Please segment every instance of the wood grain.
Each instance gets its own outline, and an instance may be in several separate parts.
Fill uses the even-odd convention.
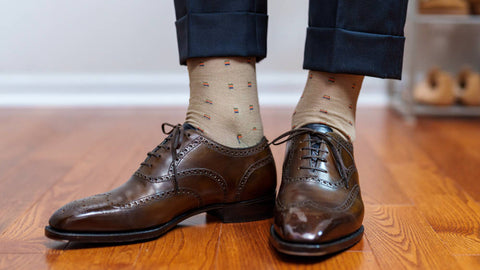
[[[26,269],[48,269],[48,265],[44,258],[44,254],[22,254],[16,253],[18,254],[0,254],[0,270],[4,270],[19,269],[21,270]]]
[[[419,169],[413,164],[409,166],[402,165],[390,166],[400,186],[409,193],[414,201],[417,208],[423,215],[452,254],[480,254],[480,207],[469,195],[458,188],[455,182],[447,177],[440,177],[431,171]]]
[[[423,149],[428,152],[437,151],[441,150],[442,155],[432,155],[431,158],[438,166],[439,170],[444,174],[452,179],[460,185],[465,188],[466,192],[477,201],[480,201],[480,185],[477,183],[480,178],[480,171],[477,166],[480,162],[480,129],[478,121],[471,119],[465,119],[458,121],[458,128],[450,128],[454,120],[448,119],[440,123],[425,121],[420,122],[415,133],[419,134],[416,138],[416,142],[422,145]],[[426,131],[432,129],[436,129],[440,131],[434,134]],[[472,126],[476,126],[477,128],[466,129],[465,125]],[[462,154],[460,157],[456,154],[459,150]]]
[[[401,190],[396,182],[392,180],[393,176],[376,152],[372,151],[372,148],[369,142],[362,137],[359,137],[354,146],[355,153],[368,153],[355,161],[359,171],[360,183],[362,187],[362,196],[366,204],[376,204],[380,205],[384,204],[403,205],[411,205],[412,203],[406,194]]]
[[[385,162],[385,166],[392,172],[393,178],[397,183],[410,197],[418,209],[437,233],[436,236],[440,238],[452,254],[478,254],[480,232],[479,228],[478,209],[473,210],[479,206],[461,187],[458,182],[449,177],[451,175],[469,177],[468,170],[459,171],[456,175],[451,172],[457,171],[443,162],[448,159],[453,163],[457,160],[465,160],[465,151],[459,151],[458,143],[462,137],[449,137],[453,141],[446,140],[443,132],[432,132],[437,130],[442,131],[456,129],[452,127],[456,122],[446,120],[447,127],[438,124],[438,120],[421,119],[417,126],[410,127],[401,122],[393,125],[391,121],[383,122],[388,128],[397,131],[389,135],[389,140],[398,142],[407,150],[399,153],[399,159],[391,160],[392,153],[387,145],[378,144],[371,144],[373,148]],[[371,142],[380,141],[384,135],[380,132],[372,133],[364,138]],[[474,166],[476,159],[470,159],[471,163],[466,161],[464,167]],[[471,125],[472,133],[479,132],[479,125]],[[464,128],[465,122],[460,120],[458,124]],[[461,185],[468,188],[469,184],[465,182]],[[451,146],[457,146],[454,151]],[[377,125],[380,121],[374,121]],[[436,127],[433,123],[437,123]]]
[[[476,255],[478,256],[455,256],[456,259],[459,264],[461,265],[462,269],[469,270],[478,270],[478,269],[480,265],[480,256]]]
[[[108,190],[123,183],[137,167],[147,153],[165,137],[159,129],[162,122],[178,123],[184,119],[185,110],[177,108],[106,109],[0,109],[0,216],[0,269],[388,269],[480,269],[480,190],[477,184],[480,160],[480,121],[473,119],[464,120],[423,118],[415,126],[407,125],[395,114],[383,109],[359,109],[355,155],[367,210],[364,224],[367,231],[362,241],[347,251],[327,257],[315,258],[300,258],[278,254],[268,243],[268,231],[272,220],[247,223],[223,224],[213,217],[203,214],[187,219],[172,231],[154,241],[118,246],[77,244],[49,240],[43,236],[43,228],[54,210],[68,201]],[[279,108],[262,109],[266,137],[271,140],[289,128],[289,118],[294,108]],[[279,180],[284,156],[284,144],[273,148]]]
[[[172,269],[176,268],[183,269],[214,269],[216,264],[219,236],[223,226],[218,220],[210,218],[203,214],[191,218],[181,223],[179,227],[168,233],[164,236],[154,241],[144,243],[136,265],[136,269]]]
[[[373,251],[382,269],[459,269],[453,256],[447,252],[441,241],[436,237],[435,233],[428,223],[414,207],[402,206],[369,206],[367,209],[367,216],[365,220],[366,236],[372,246]]]
[[[3,235],[0,237],[1,241],[8,241],[10,244],[4,247],[0,247],[0,254],[2,249],[15,250],[19,252],[24,252],[30,250],[45,250],[45,240],[43,231],[45,222],[54,211],[64,204],[70,201],[111,189],[116,179],[124,182],[138,164],[139,154],[143,157],[142,142],[146,139],[144,134],[136,134],[136,130],[135,121],[130,121],[128,126],[115,127],[105,134],[80,161],[75,164],[52,188],[47,190],[34,205],[17,218],[12,224],[7,227]],[[127,137],[131,137],[135,136],[140,140],[130,144],[125,144],[122,137],[111,137],[110,132],[120,133]],[[112,153],[120,153],[113,156]],[[50,242],[55,241],[46,240]]]

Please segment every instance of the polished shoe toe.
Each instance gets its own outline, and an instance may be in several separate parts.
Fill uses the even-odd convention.
[[[326,243],[350,234],[357,230],[362,224],[358,222],[358,218],[347,213],[331,213],[309,209],[304,209],[297,207],[289,207],[289,209],[275,215],[274,230],[283,239],[288,242],[311,243]]]
[[[56,230],[69,231],[82,231],[86,228],[97,230],[104,227],[100,225],[102,217],[104,219],[107,214],[110,220],[111,219],[115,210],[110,203],[110,194],[99,194],[97,195],[73,201],[61,207],[53,214],[49,220],[49,225]],[[111,225],[107,229],[112,230]],[[108,215],[109,211],[111,215]]]

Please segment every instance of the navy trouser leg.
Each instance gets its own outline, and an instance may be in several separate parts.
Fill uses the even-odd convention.
[[[267,0],[175,0],[177,38],[181,64],[186,64],[187,58],[200,57],[229,56],[255,56],[258,61],[266,57],[267,23]]]
[[[344,73],[366,75],[377,77],[401,79],[403,54],[405,37],[403,32],[405,21],[408,0],[310,0],[309,7],[309,21],[305,46],[304,65],[305,69],[337,73]]]

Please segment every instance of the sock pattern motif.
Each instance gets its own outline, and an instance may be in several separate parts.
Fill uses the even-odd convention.
[[[364,76],[347,74],[336,74],[317,71],[309,71],[307,82],[303,93],[292,117],[292,128],[300,127],[307,124],[316,123],[321,123],[330,126],[347,139],[355,141],[355,117],[357,100],[359,95]]]
[[[256,145],[263,138],[263,128],[260,115],[257,91],[255,57],[210,57],[208,58],[192,58],[187,60],[190,82],[190,101],[186,117],[186,121],[203,132],[208,137],[221,144],[235,148],[244,148]]]

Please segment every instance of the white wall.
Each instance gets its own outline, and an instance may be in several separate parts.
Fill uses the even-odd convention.
[[[100,95],[114,95],[120,87],[125,94],[134,86],[136,95],[154,92],[159,95],[176,87],[185,98],[188,92],[184,67],[179,67],[175,30],[173,0],[101,0],[0,0],[0,104],[15,103],[15,97],[35,103],[32,96],[24,96],[35,92],[37,99],[47,92],[55,95],[61,104],[61,96],[65,92],[81,94],[84,90]],[[268,58],[258,65],[260,90],[262,91],[262,83],[267,92],[283,91],[287,94],[298,95],[305,80],[305,73],[302,69],[303,50],[307,21],[307,8],[308,0],[269,0],[269,13]],[[384,88],[384,80],[368,79],[364,88],[377,90]],[[185,102],[184,97],[180,103]]]

